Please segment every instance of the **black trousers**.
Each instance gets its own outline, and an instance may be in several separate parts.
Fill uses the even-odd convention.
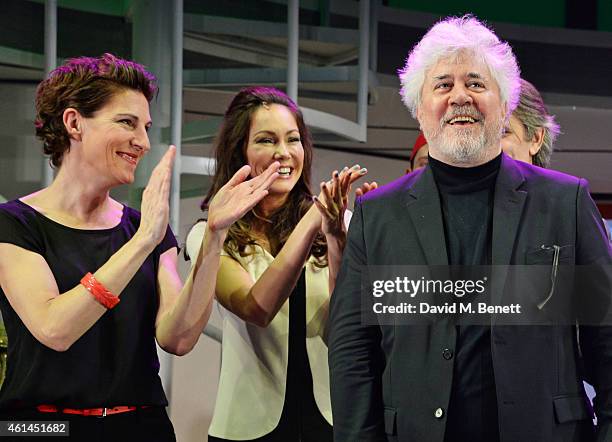
[[[128,412],[110,415],[104,417],[86,416],[56,413],[45,413],[30,409],[6,411],[0,412],[0,420],[13,422],[24,421],[43,421],[48,422],[69,421],[69,437],[63,436],[56,437],[50,436],[16,436],[0,437],[0,441],[31,442],[38,442],[49,440],[63,442],[176,442],[174,430],[164,407],[149,407]]]

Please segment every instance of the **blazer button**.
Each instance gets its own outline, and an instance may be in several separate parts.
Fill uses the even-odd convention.
[[[437,408],[434,413],[434,415],[437,419],[441,419],[444,415],[444,410],[441,408]]]
[[[445,360],[449,360],[453,358],[453,351],[450,349],[447,348],[443,350],[442,355]]]

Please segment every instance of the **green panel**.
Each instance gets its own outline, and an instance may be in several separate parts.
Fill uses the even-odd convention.
[[[132,0],[58,0],[58,7],[77,10],[87,12],[94,13],[117,16],[125,16],[131,4]],[[31,0],[34,2],[44,4],[46,0]]]
[[[452,15],[460,15],[471,13],[484,20],[533,25],[565,27],[565,0],[514,0],[510,2],[494,2],[490,0],[472,0],[460,2],[453,0],[438,0],[434,2],[426,2],[422,0],[389,0],[389,6],[393,7],[437,14],[442,17]],[[601,4],[610,0],[600,0]]]
[[[598,30],[612,32],[612,0],[598,0]]]

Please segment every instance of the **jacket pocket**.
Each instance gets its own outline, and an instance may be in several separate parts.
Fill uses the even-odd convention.
[[[389,435],[396,435],[396,409],[394,408],[385,407],[384,412],[384,421],[385,433]]]
[[[525,264],[530,265],[537,264],[548,265],[552,265],[553,263],[555,251],[554,250],[555,245],[541,245],[541,246],[533,249],[527,250],[525,254]],[[568,244],[569,245],[557,246],[559,249],[559,262],[568,263],[573,263],[574,259],[574,245]]]
[[[591,419],[593,418],[592,410],[587,398],[581,395],[569,395],[567,396],[562,396],[554,398],[553,400],[555,415],[557,422],[561,424],[567,422]]]

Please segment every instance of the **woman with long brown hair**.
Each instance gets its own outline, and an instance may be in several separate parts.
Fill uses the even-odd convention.
[[[268,195],[250,211],[230,227],[224,246],[217,278],[216,295],[223,321],[222,364],[214,416],[209,431],[209,441],[239,440],[274,441],[332,441],[326,338],[326,325],[329,297],[334,285],[346,236],[344,217],[351,183],[367,172],[358,166],[334,172],[330,181],[321,184],[321,195],[313,197],[309,186],[312,161],[312,141],[299,108],[282,92],[273,88],[253,87],[241,90],[230,104],[216,142],[217,169],[211,189],[203,204],[203,209],[209,208],[209,202],[236,169],[247,162],[255,177],[276,161],[279,165],[279,176],[270,187]],[[187,240],[188,252],[195,255],[206,223],[202,221],[193,228]],[[366,184],[360,193],[371,187]]]

